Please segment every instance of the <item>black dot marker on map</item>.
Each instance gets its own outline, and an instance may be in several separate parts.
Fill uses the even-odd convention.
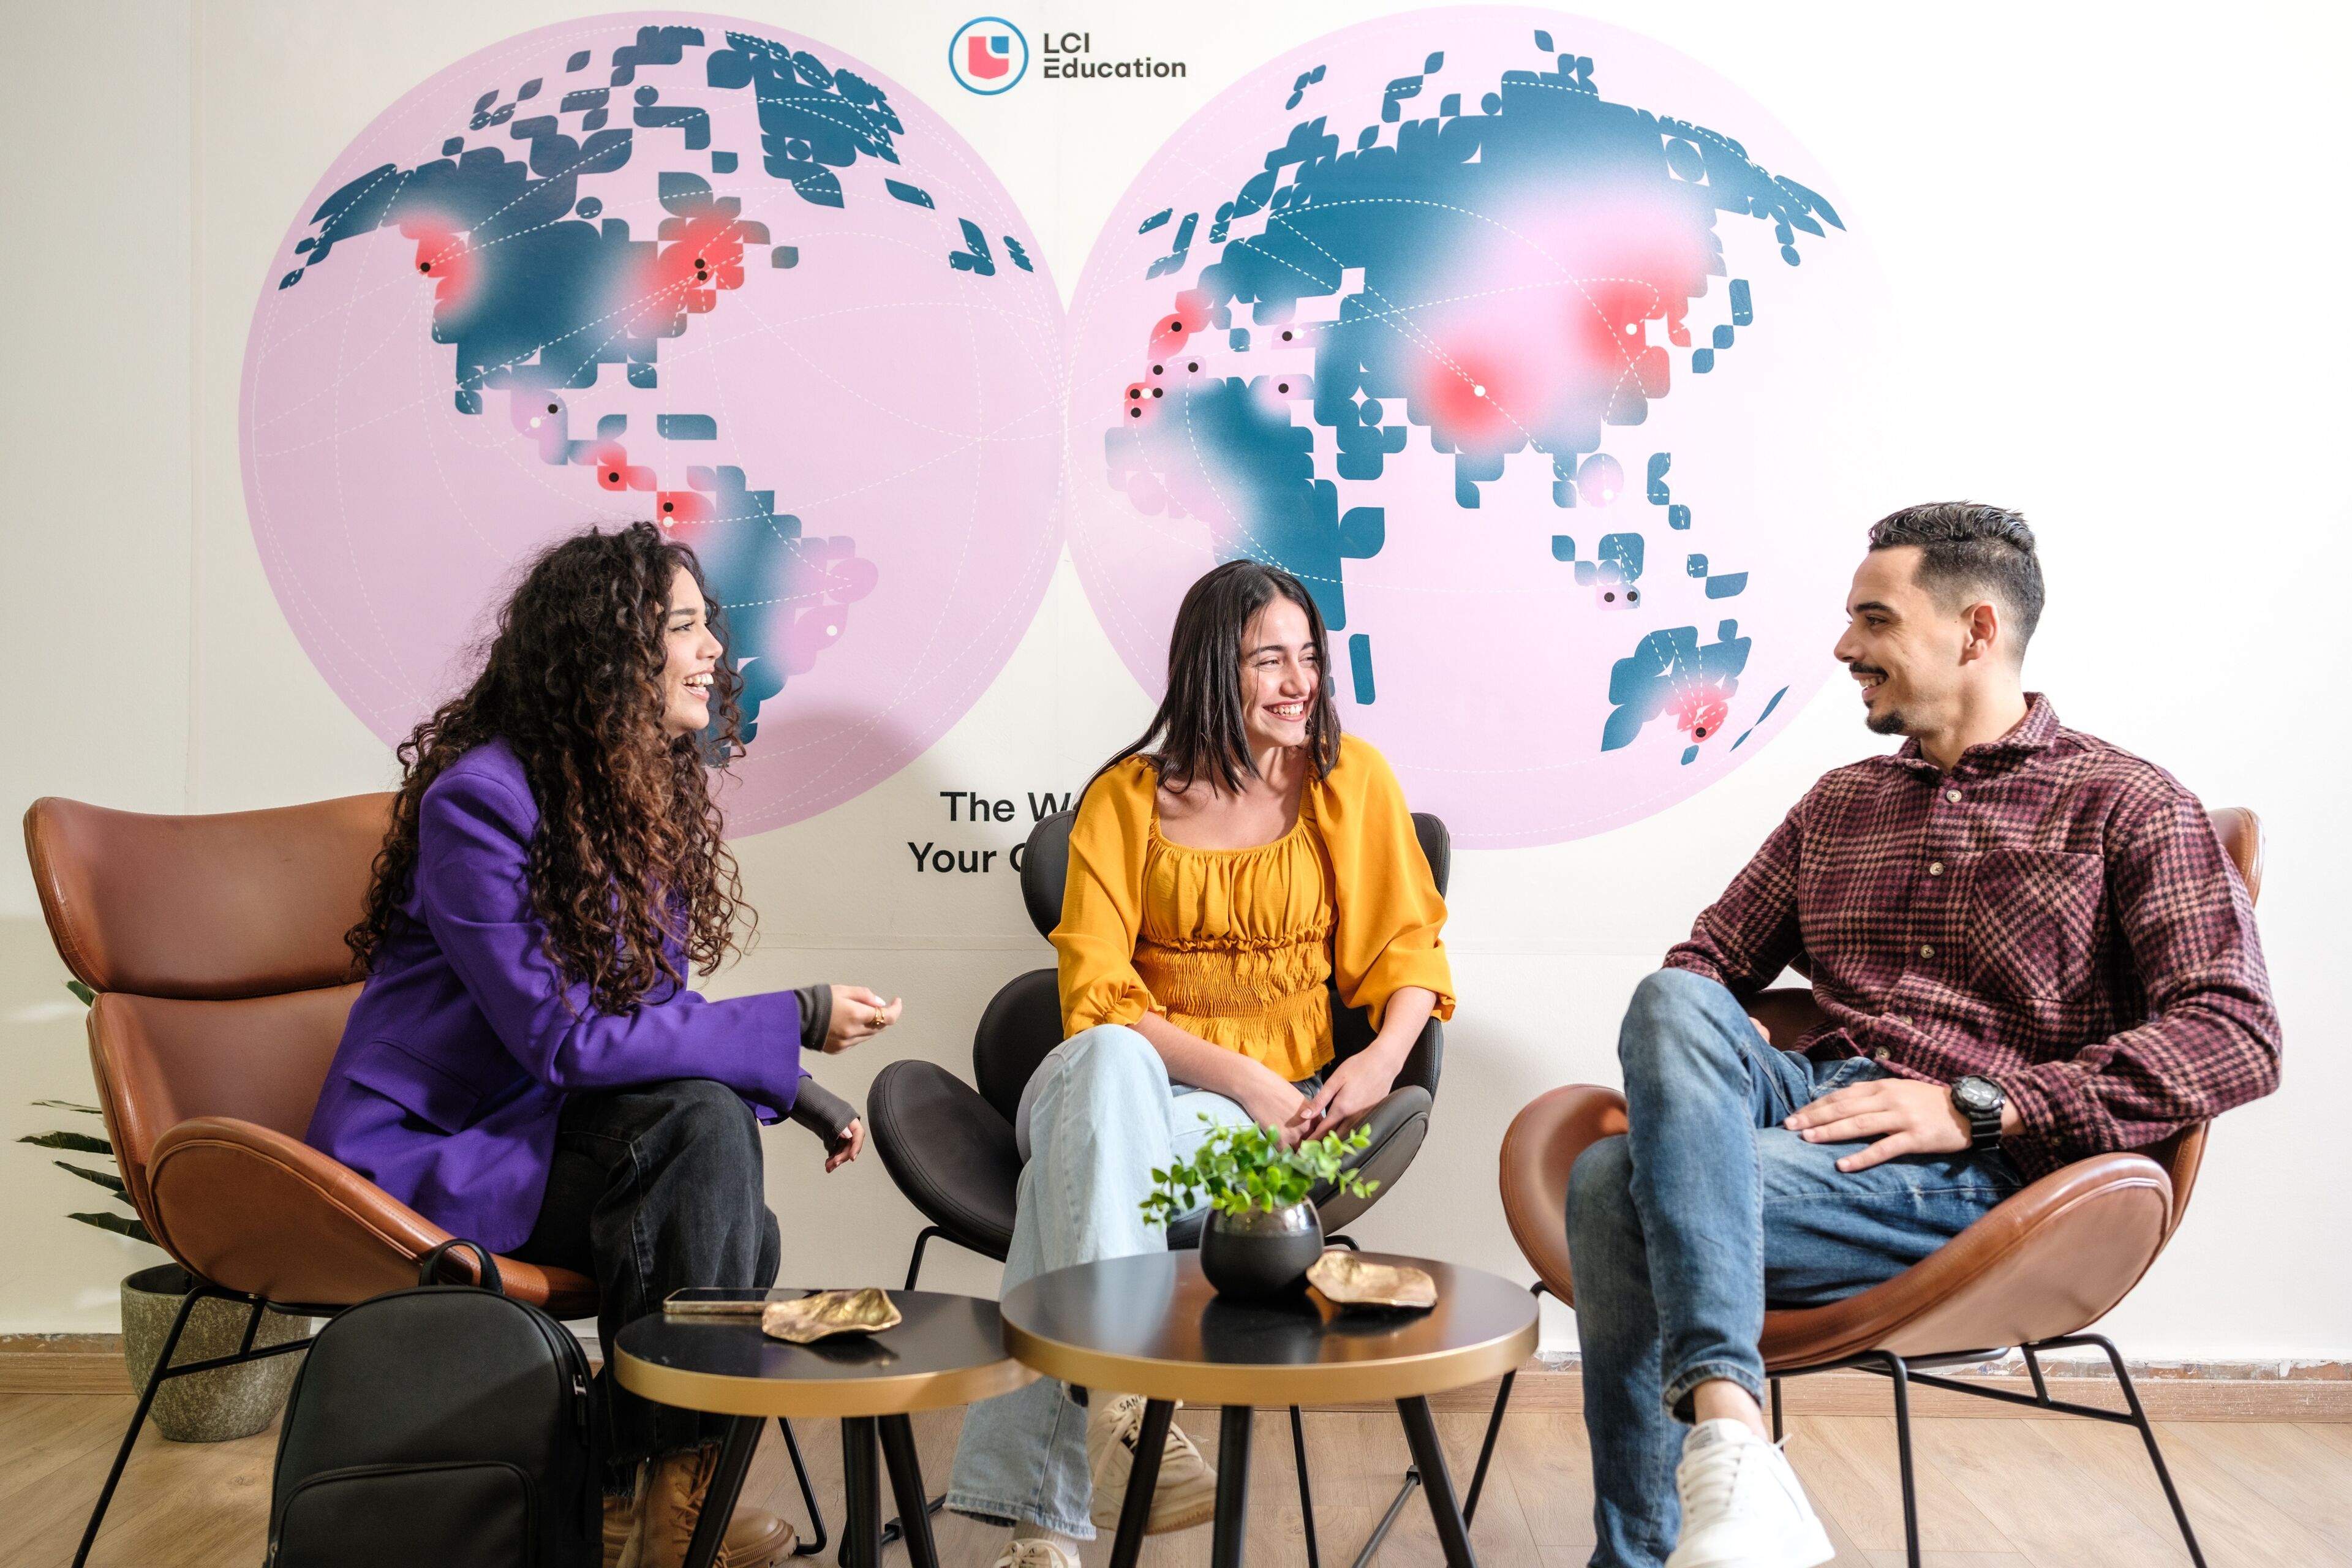
[[[1139,417],[1142,411],[1139,407],[1130,409],[1130,417]]]
[[[429,273],[433,265],[429,262],[419,262],[419,272]]]
[[[1695,727],[1694,734],[1696,739],[1704,740],[1706,736],[1708,731],[1705,726]]]
[[[1129,388],[1129,396],[1132,399],[1139,399],[1142,394],[1140,388]]]
[[[1199,362],[1190,362],[1187,366],[1188,372],[1197,373],[1200,368]]]
[[[608,474],[608,480],[612,482],[618,482],[622,476],[616,471]]]
[[[1164,367],[1156,363],[1151,368],[1151,374],[1158,375],[1163,374]]]
[[[553,414],[560,412],[559,405],[551,403],[547,405],[547,413]]]
[[[675,503],[671,501],[665,501],[663,504],[663,511],[669,512],[674,510]]]
[[[1289,389],[1289,384],[1286,382],[1278,384],[1277,390],[1278,392],[1286,394]]]
[[[1160,397],[1163,394],[1161,388],[1152,388],[1151,395],[1155,399]]]
[[[1292,331],[1286,330],[1282,334],[1282,341],[1286,342],[1292,341],[1294,335]]]

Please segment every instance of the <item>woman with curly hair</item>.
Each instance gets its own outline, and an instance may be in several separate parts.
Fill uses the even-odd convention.
[[[739,750],[738,679],[692,552],[644,523],[567,538],[537,557],[503,608],[478,677],[398,748],[404,775],[362,920],[347,939],[367,972],[306,1138],[451,1232],[526,1260],[572,1268],[598,1280],[602,1343],[683,1287],[768,1287],[780,1268],[779,1226],[764,1204],[760,1123],[789,1115],[820,1133],[830,1171],[857,1155],[865,1134],[847,1106],[806,1078],[803,1050],[841,1051],[896,1022],[900,1006],[863,987],[831,985],[710,1002],[688,987],[689,968],[708,974],[735,946],[741,892],[705,766]],[[605,1568],[667,1568],[682,1561],[716,1460],[720,1420],[635,1397],[600,1373],[597,1397],[606,1436]],[[746,1510],[731,1520],[722,1560],[730,1568],[768,1568],[790,1554],[792,1528],[775,1516]]]

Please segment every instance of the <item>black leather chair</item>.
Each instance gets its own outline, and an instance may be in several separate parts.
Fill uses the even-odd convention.
[[[1021,1165],[1013,1124],[1024,1089],[1040,1062],[1064,1039],[1055,969],[1024,973],[999,991],[982,1015],[973,1041],[974,1088],[932,1062],[902,1058],[882,1068],[868,1092],[866,1127],[895,1184],[929,1222],[916,1237],[905,1285],[914,1289],[929,1241],[937,1237],[1001,1262],[1010,1249]],[[1327,1185],[1313,1193],[1326,1235],[1336,1244],[1355,1246],[1341,1231],[1387,1192],[1412,1161],[1424,1139],[1444,1058],[1444,1025],[1433,1017],[1424,1026],[1390,1094],[1343,1130],[1368,1127],[1372,1142],[1349,1165],[1379,1188],[1361,1198],[1332,1194]],[[1074,810],[1041,819],[1028,838],[1019,877],[1027,914],[1041,935],[1049,935],[1060,920]],[[1374,1032],[1363,1010],[1344,1006],[1334,985],[1331,1001],[1336,1060],[1344,1060],[1371,1043]],[[1414,813],[1415,831],[1436,887],[1444,893],[1450,874],[1450,834],[1435,816]],[[1290,1412],[1311,1567],[1318,1563],[1299,1412]],[[1197,1247],[1204,1215],[1171,1226],[1168,1244],[1176,1248]]]

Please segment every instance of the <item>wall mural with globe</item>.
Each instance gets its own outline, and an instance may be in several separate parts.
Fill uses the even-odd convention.
[[[346,702],[382,738],[397,740],[448,690],[453,664],[499,585],[536,546],[590,523],[653,517],[697,547],[724,606],[743,675],[750,743],[727,807],[736,834],[782,826],[855,797],[920,754],[988,687],[1035,612],[1062,542],[1056,507],[1061,304],[1030,231],[994,175],[943,121],[894,82],[821,43],[764,26],[666,14],[657,25],[620,17],[549,26],[481,51],[436,76],[378,117],[331,164],[290,228],[251,326],[240,405],[244,469],[251,522],[272,584],[307,651]]]
[[[1413,798],[1476,847],[1557,843],[1643,818],[1742,763],[1815,689],[1861,507],[1878,304],[1874,264],[1804,151],[1757,102],[1696,63],[1636,34],[1545,12],[1476,8],[1416,12],[1344,29],[1267,65],[1207,101],[1148,163],[1097,241],[1066,314],[1033,235],[987,165],[910,92],[819,41],[726,18],[608,18],[540,29],[455,64],[381,115],[329,169],[286,237],[250,331],[241,418],[248,510],[278,600],[330,683],[380,736],[396,739],[440,696],[495,584],[538,543],[590,521],[653,516],[700,550],[730,618],[753,715],[730,826],[758,832],[848,801],[917,757],[988,687],[1035,612],[1066,531],[1087,595],[1134,677],[1156,695],[1176,600],[1213,563],[1250,555],[1299,574],[1330,621],[1344,721],[1384,748]]]

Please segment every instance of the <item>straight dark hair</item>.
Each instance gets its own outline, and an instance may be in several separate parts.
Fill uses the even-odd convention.
[[[1161,782],[1178,793],[1203,780],[1228,794],[1237,794],[1257,772],[1247,738],[1243,694],[1243,641],[1252,618],[1277,598],[1287,599],[1304,611],[1315,653],[1318,682],[1307,709],[1306,751],[1312,778],[1320,781],[1337,763],[1342,731],[1331,689],[1327,629],[1312,596],[1296,576],[1278,568],[1244,558],[1216,567],[1191,585],[1179,607],[1171,634],[1166,694],[1145,732],[1097,770],[1096,778],[1139,752],[1150,761]]]

